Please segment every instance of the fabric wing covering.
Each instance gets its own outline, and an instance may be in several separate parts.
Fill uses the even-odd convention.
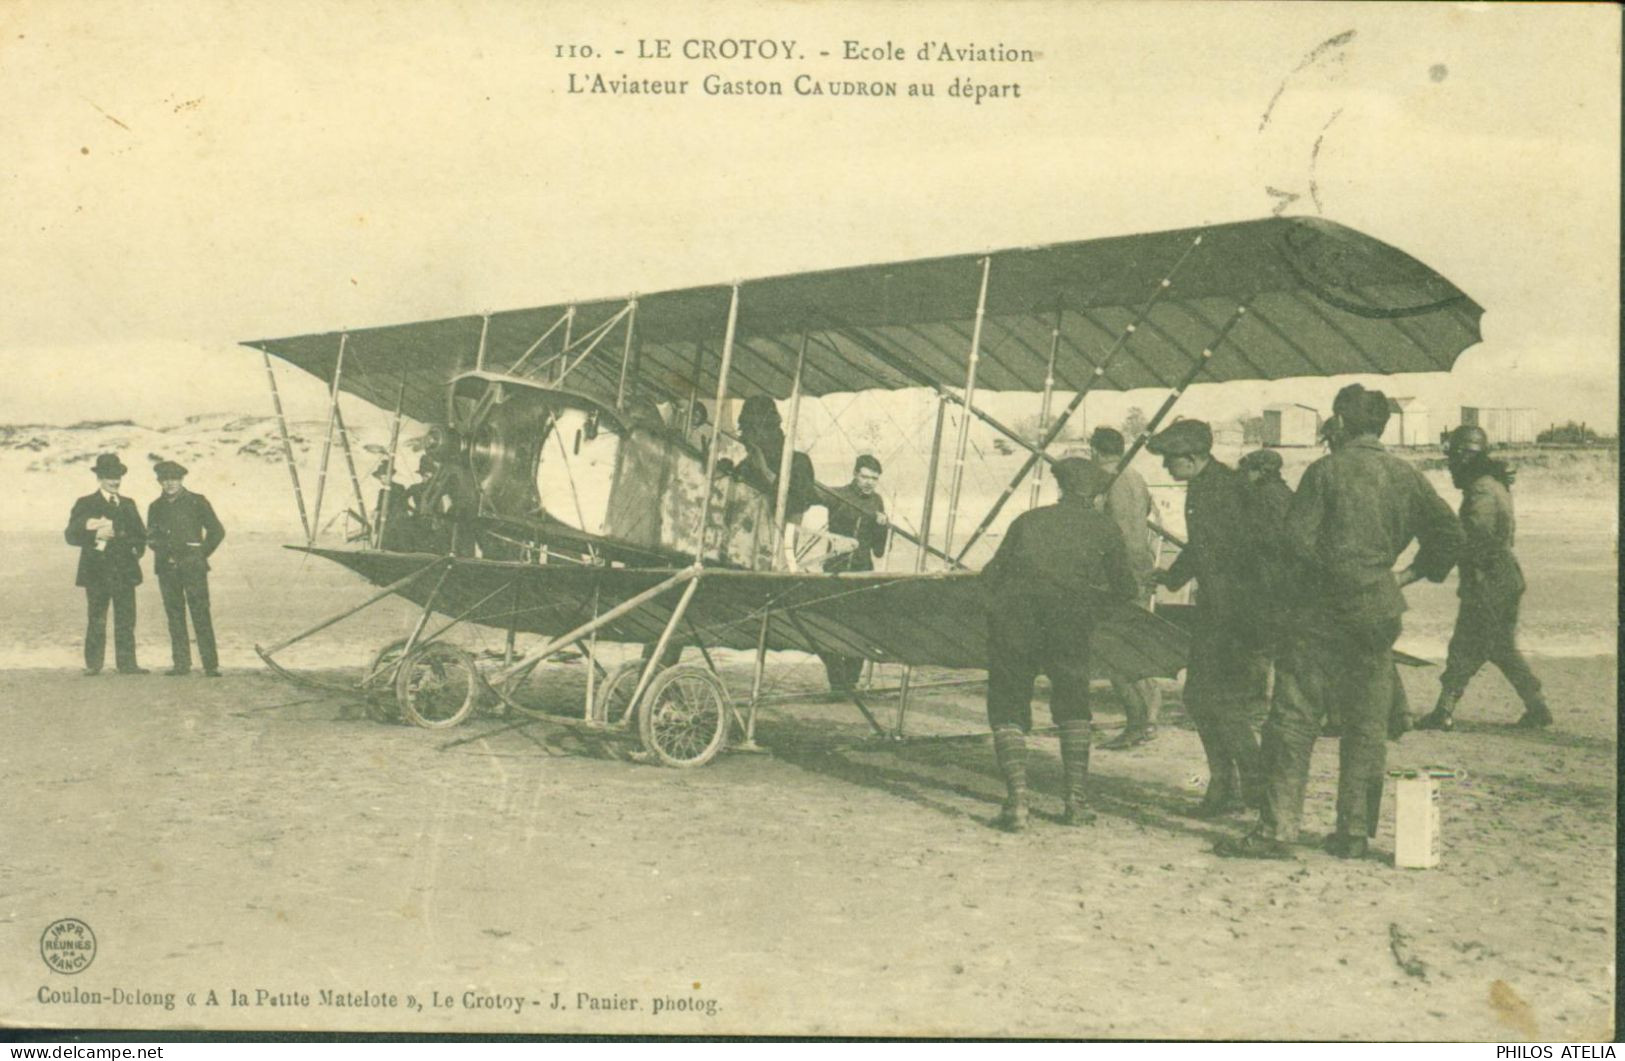
[[[679,633],[686,643],[698,638],[707,646],[754,650],[763,614],[771,614],[767,646],[771,649],[846,654],[886,662],[974,669],[986,668],[986,614],[975,574],[964,572],[917,575],[859,574],[837,576],[706,571]],[[442,585],[434,610],[498,628],[557,637],[590,620],[595,598],[600,612],[662,583],[676,571],[514,563],[459,558]],[[1094,642],[1094,667],[1100,677],[1172,677],[1184,666],[1189,640],[1183,630],[1132,605],[1101,600]],[[435,562],[429,555],[292,547],[335,561],[377,585],[389,585]],[[645,644],[657,641],[682,590],[679,586],[600,630],[601,640]],[[401,590],[401,595],[422,605],[437,577],[431,573]]]
[[[959,256],[797,274],[742,282],[730,395],[787,397],[801,338],[808,339],[803,388],[810,395],[923,386],[958,388],[963,381],[985,258],[990,258],[979,389],[1039,392],[1056,332],[1056,389],[1075,392],[1103,367],[1098,387],[1121,390],[1176,385],[1240,305],[1247,309],[1196,382],[1449,370],[1462,351],[1478,341],[1482,309],[1444,277],[1393,247],[1335,223],[1313,218],[1270,219]],[[404,413],[426,423],[443,419],[445,381],[474,367],[485,330],[484,368],[499,372],[519,361],[571,308],[560,304],[495,313],[348,331],[341,389],[390,410],[401,392]],[[715,392],[731,288],[716,285],[638,296],[631,361],[633,383],[654,400]],[[331,383],[340,345],[339,332],[248,342]],[[624,321],[572,370],[571,383],[614,396],[622,374]],[[584,338],[626,308],[626,298],[575,303],[570,332]],[[1117,356],[1102,364],[1114,343],[1166,279],[1172,281]],[[536,373],[564,334],[558,329],[522,368]]]

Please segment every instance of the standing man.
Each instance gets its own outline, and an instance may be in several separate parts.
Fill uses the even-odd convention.
[[[1211,457],[1212,431],[1203,420],[1178,421],[1148,441],[1146,449],[1163,457],[1163,465],[1174,479],[1187,484],[1185,511],[1188,542],[1171,567],[1152,576],[1158,584],[1177,590],[1194,578],[1198,583],[1191,651],[1184,690],[1184,707],[1197,728],[1210,769],[1208,790],[1193,815],[1208,819],[1261,803],[1259,745],[1249,715],[1258,679],[1259,648],[1256,575],[1242,479],[1236,471]]]
[[[186,615],[189,609],[205,677],[220,678],[208,587],[208,559],[222,542],[226,532],[205,496],[185,490],[183,482],[188,470],[174,461],[159,461],[154,470],[163,492],[150,504],[148,515],[149,538],[171,638],[172,666],[165,675],[182,677],[191,671],[191,657]]]
[[[1335,833],[1327,839],[1327,850],[1341,858],[1363,857],[1376,830],[1384,782],[1385,742],[1397,675],[1391,655],[1406,604],[1400,587],[1421,577],[1440,582],[1455,564],[1462,537],[1455,516],[1415,467],[1385,452],[1379,439],[1390,413],[1387,396],[1355,384],[1340,390],[1333,407],[1343,441],[1305,471],[1289,510],[1286,529],[1289,552],[1307,571],[1298,619],[1279,659],[1270,717],[1265,727],[1266,799],[1257,828],[1239,840],[1223,841],[1215,850],[1226,857],[1290,859],[1299,830],[1310,760],[1325,704],[1334,704],[1342,723]],[[1398,579],[1392,565],[1414,540],[1421,544],[1410,568]]]
[[[854,539],[856,544],[851,551],[832,556],[824,561],[823,568],[826,573],[865,572],[875,570],[874,558],[884,554],[888,542],[889,522],[878,488],[883,469],[878,458],[864,453],[856,459],[850,483],[826,492],[825,498],[829,512],[827,527],[829,533]],[[863,658],[820,653],[832,692],[846,692],[856,687],[864,662]]]
[[[1245,480],[1244,494],[1251,535],[1261,651],[1255,695],[1259,706],[1253,715],[1261,722],[1267,711],[1268,672],[1292,626],[1292,609],[1295,603],[1293,567],[1285,542],[1286,519],[1294,492],[1282,477],[1283,462],[1279,453],[1269,449],[1258,449],[1243,456],[1237,465]]]
[[[988,712],[998,765],[1007,786],[1007,798],[996,824],[1010,831],[1021,831],[1027,825],[1025,736],[1031,727],[1031,699],[1037,674],[1048,675],[1051,686],[1050,712],[1059,729],[1065,786],[1065,823],[1082,824],[1094,820],[1086,804],[1091,735],[1090,686],[1090,640],[1100,596],[1131,601],[1137,589],[1119,532],[1109,518],[1093,508],[1094,498],[1106,487],[1109,476],[1084,458],[1068,458],[1055,463],[1054,474],[1062,496],[1057,504],[1033,509],[1017,517],[980,577],[988,598],[989,644]]]
[[[1436,708],[1417,722],[1417,729],[1452,730],[1453,712],[1471,679],[1486,662],[1494,663],[1512,685],[1525,706],[1517,727],[1544,728],[1553,722],[1539,681],[1516,645],[1516,624],[1525,582],[1514,552],[1515,518],[1510,488],[1515,475],[1505,462],[1490,458],[1487,435],[1477,426],[1462,425],[1449,436],[1446,456],[1454,485],[1463,492],[1459,516],[1465,540],[1459,562],[1459,608]]]
[[[1151,497],[1142,477],[1134,469],[1121,465],[1126,445],[1121,433],[1109,427],[1095,429],[1090,438],[1091,459],[1105,474],[1117,477],[1104,496],[1104,512],[1119,529],[1136,586],[1135,600],[1149,611],[1155,588],[1152,578],[1155,569],[1155,555],[1148,526],[1152,505]],[[1156,735],[1156,724],[1161,702],[1161,689],[1156,679],[1129,681],[1113,676],[1111,682],[1115,693],[1124,706],[1126,722],[1123,732],[1101,746],[1106,750],[1120,750],[1150,742]]]
[[[135,503],[118,492],[127,469],[114,453],[100,454],[92,468],[99,484],[98,490],[75,501],[64,535],[67,544],[80,550],[75,584],[86,591],[88,619],[84,646],[85,676],[100,674],[105,658],[107,612],[111,603],[114,617],[116,667],[120,674],[147,674],[137,663],[135,644],[136,604],[134,589],[142,580],[139,561],[145,550],[145,530]]]

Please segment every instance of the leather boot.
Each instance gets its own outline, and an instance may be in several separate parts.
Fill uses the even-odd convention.
[[[1453,712],[1461,696],[1461,692],[1442,688],[1435,708],[1417,721],[1414,728],[1418,730],[1434,730],[1448,732],[1454,729]]]
[[[1544,700],[1537,699],[1526,703],[1524,713],[1515,724],[1516,728],[1531,729],[1548,728],[1554,721],[1550,711]]]
[[[1241,791],[1240,779],[1233,763],[1226,763],[1215,772],[1211,771],[1208,786],[1200,803],[1189,811],[1191,817],[1204,820],[1220,817],[1242,810],[1245,806]]]
[[[1095,820],[1095,814],[1087,808],[1087,784],[1091,747],[1091,723],[1087,721],[1068,721],[1059,724],[1061,753],[1065,787],[1065,809],[1062,823],[1070,825],[1088,824]]]
[[[1023,731],[1015,727],[998,727],[993,732],[996,760],[1007,787],[1007,798],[994,825],[1011,832],[1019,832],[1025,829],[1028,816],[1026,801],[1027,780],[1026,775],[1026,751]]]

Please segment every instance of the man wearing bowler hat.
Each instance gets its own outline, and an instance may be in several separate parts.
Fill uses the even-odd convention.
[[[168,624],[172,648],[172,667],[165,673],[170,676],[186,675],[192,668],[187,623],[189,609],[204,673],[211,678],[220,676],[208,591],[208,557],[219,547],[226,533],[206,497],[186,490],[183,481],[188,469],[173,461],[159,461],[154,469],[163,493],[149,505],[148,521],[149,537]]]
[[[145,550],[146,533],[136,504],[118,492],[127,469],[115,454],[103,453],[97,458],[93,469],[99,489],[75,501],[64,535],[67,544],[80,550],[75,584],[86,591],[88,619],[84,646],[85,676],[100,674],[105,658],[107,612],[111,604],[114,615],[115,659],[119,674],[146,674],[137,662],[135,644],[136,606],[134,587],[142,581],[139,560]]]
[[[1208,423],[1198,420],[1179,420],[1149,440],[1146,449],[1163,458],[1164,467],[1176,481],[1187,483],[1185,510],[1188,543],[1172,565],[1152,576],[1156,583],[1177,590],[1195,578],[1197,584],[1195,618],[1183,697],[1185,709],[1198,730],[1209,767],[1209,785],[1194,815],[1208,819],[1262,803],[1259,745],[1249,717],[1259,679],[1260,641],[1257,635],[1257,589],[1243,477],[1211,456],[1212,434]]]

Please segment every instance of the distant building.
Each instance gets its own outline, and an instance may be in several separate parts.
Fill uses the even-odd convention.
[[[1539,431],[1536,410],[1532,408],[1492,408],[1463,406],[1460,410],[1460,423],[1465,426],[1478,426],[1484,430],[1491,444],[1533,444]]]
[[[1381,437],[1383,444],[1393,446],[1417,446],[1434,444],[1436,440],[1431,434],[1428,408],[1417,399],[1408,397],[1389,398],[1390,417]]]
[[[1320,414],[1313,407],[1294,403],[1267,406],[1263,412],[1263,444],[1270,446],[1313,446],[1317,444],[1320,425]]]

